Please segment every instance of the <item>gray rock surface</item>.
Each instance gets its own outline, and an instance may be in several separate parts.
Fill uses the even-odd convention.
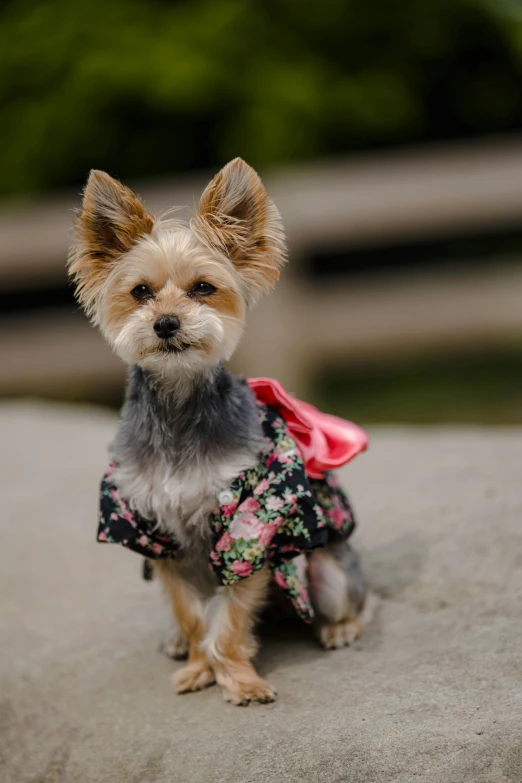
[[[356,539],[375,589],[384,599],[379,616],[364,638],[349,649],[327,653],[318,648],[306,628],[265,633],[258,664],[261,672],[278,688],[277,703],[239,708],[224,704],[216,686],[198,694],[175,696],[168,679],[178,665],[157,652],[169,619],[157,585],[140,580],[140,558],[118,547],[95,544],[97,489],[116,418],[102,411],[31,404],[4,404],[0,409],[1,476],[0,617],[0,779],[5,783],[253,783],[271,781],[330,783],[376,781],[387,783],[520,783],[522,779],[522,431],[513,429],[375,429],[370,450],[342,471],[361,518]]]

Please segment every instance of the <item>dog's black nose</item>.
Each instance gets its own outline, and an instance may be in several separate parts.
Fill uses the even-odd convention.
[[[177,316],[171,315],[163,315],[158,317],[154,324],[154,330],[158,338],[167,339],[173,336],[180,326],[180,322]]]

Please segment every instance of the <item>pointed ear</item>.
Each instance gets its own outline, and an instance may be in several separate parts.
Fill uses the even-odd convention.
[[[97,295],[114,264],[120,256],[129,251],[141,237],[151,232],[154,224],[154,218],[145,208],[139,198],[128,188],[102,171],[92,170],[84,190],[82,206],[78,214],[75,229],[76,240],[69,254],[69,272],[76,283],[76,295],[88,313],[92,313]]]
[[[240,158],[236,158],[226,165],[207,186],[201,197],[198,214],[191,221],[192,230],[208,246],[219,250],[228,256],[245,282],[248,299],[253,302],[260,295],[269,291],[279,278],[280,270],[286,259],[286,250],[283,226],[278,210],[270,199],[257,173]]]

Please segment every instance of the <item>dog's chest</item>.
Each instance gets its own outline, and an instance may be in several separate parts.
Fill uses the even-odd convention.
[[[115,474],[115,480],[121,493],[142,516],[156,521],[160,528],[172,534],[182,546],[194,545],[196,539],[203,541],[209,538],[208,516],[215,507],[221,504],[223,491],[227,489],[239,473],[255,464],[257,457],[250,452],[243,451],[220,459],[201,459],[174,469],[163,459],[153,460],[144,467],[135,463],[119,464]]]

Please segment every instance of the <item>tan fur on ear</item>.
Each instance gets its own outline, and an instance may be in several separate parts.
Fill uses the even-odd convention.
[[[68,262],[69,272],[76,284],[76,295],[88,313],[93,313],[97,296],[113,265],[121,255],[130,250],[139,238],[151,232],[154,224],[154,218],[145,208],[136,194],[128,188],[102,171],[92,170],[84,191],[83,202],[77,218],[75,229],[76,241],[71,249]]]
[[[286,250],[284,232],[279,212],[269,197],[257,173],[240,158],[236,158],[227,164],[208,185],[202,195],[199,206],[199,212],[191,221],[191,228],[206,245],[219,250],[230,258],[246,283],[248,298],[252,301],[270,290],[279,278],[280,270],[286,259]]]

